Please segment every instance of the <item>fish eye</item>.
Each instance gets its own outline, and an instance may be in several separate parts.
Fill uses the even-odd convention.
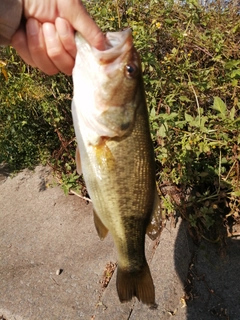
[[[126,68],[125,70],[127,78],[133,78],[137,73],[137,68],[136,66],[132,64],[128,64],[127,66],[126,64]]]

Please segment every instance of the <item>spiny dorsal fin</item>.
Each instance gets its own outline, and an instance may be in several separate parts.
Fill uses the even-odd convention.
[[[99,237],[102,241],[106,236],[108,232],[108,230],[102,222],[97,214],[95,210],[93,210],[94,217],[94,221],[95,227],[99,236]]]

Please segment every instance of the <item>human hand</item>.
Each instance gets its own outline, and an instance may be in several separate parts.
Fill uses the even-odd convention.
[[[104,35],[86,11],[81,1],[77,0],[23,0],[23,14],[26,20],[26,28],[20,27],[14,35],[12,39],[11,44],[17,51],[22,58],[30,65],[37,67],[47,74],[52,75],[60,71],[70,75],[75,64],[76,47],[74,39],[74,30],[79,31],[91,45],[99,49],[104,49],[105,40]]]

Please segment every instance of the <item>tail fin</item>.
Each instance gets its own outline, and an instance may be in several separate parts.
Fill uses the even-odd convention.
[[[119,298],[121,302],[126,302],[131,300],[135,295],[142,303],[153,306],[155,305],[155,291],[153,282],[147,261],[141,271],[135,272],[131,272],[122,269],[118,267],[117,274],[117,290]]]

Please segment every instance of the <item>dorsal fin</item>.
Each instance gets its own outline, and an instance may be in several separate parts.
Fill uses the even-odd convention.
[[[148,224],[147,229],[146,233],[147,233],[151,240],[155,240],[160,234],[162,230],[162,223],[164,219],[163,215],[162,214],[161,202],[157,191],[157,188],[155,188],[155,193],[154,204],[151,219],[149,225]]]

